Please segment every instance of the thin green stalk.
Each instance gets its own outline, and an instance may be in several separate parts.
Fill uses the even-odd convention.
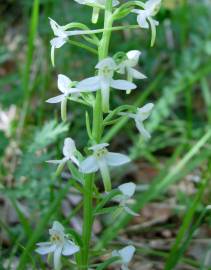
[[[26,116],[28,111],[29,103],[31,95],[31,91],[32,87],[30,85],[30,71],[33,59],[34,47],[37,30],[39,17],[39,0],[34,0],[32,13],[31,15],[31,19],[29,33],[28,45],[27,52],[26,63],[25,68],[23,74],[23,88],[24,94],[23,107],[21,115],[21,117],[18,129],[18,139],[21,136],[25,122]]]
[[[211,93],[209,85],[207,80],[205,76],[203,79],[202,77],[201,84],[201,88],[204,100],[204,102],[206,106],[206,111],[208,122],[210,125],[211,123]]]
[[[71,36],[86,35],[96,34],[100,33],[104,33],[108,31],[109,32],[113,31],[117,31],[129,29],[137,29],[141,27],[138,25],[129,25],[127,26],[117,26],[108,28],[89,30],[75,30],[71,31]]]
[[[83,236],[82,234],[83,241],[82,260],[83,267],[81,268],[83,269],[87,269],[88,267],[89,248],[92,230],[93,216],[93,209],[92,202],[93,198],[92,198],[94,179],[94,174],[91,174],[85,177],[84,194],[84,198],[83,202],[84,206],[84,212],[83,219],[84,217],[83,230]]]
[[[68,42],[72,45],[73,45],[86,50],[93,54],[97,55],[98,54],[97,50],[96,50],[93,48],[89,46],[77,41],[69,40]]]
[[[187,134],[186,132],[187,139],[191,139],[192,137],[192,130],[193,120],[193,116],[192,103],[193,105],[192,98],[192,87],[190,86],[191,87],[187,87],[186,91],[185,89],[186,106],[187,122]]]
[[[82,238],[83,242],[83,248],[81,254],[82,258],[80,259],[82,264],[81,269],[88,269],[89,262],[90,244],[93,220],[93,188],[94,184],[95,176],[94,174],[89,174],[85,179],[85,183],[84,190],[85,188],[84,197],[84,207],[83,214],[84,218]],[[97,90],[95,105],[93,109],[93,131],[92,131],[94,139],[98,144],[101,140],[103,125],[103,120],[102,103],[101,94],[100,90]],[[104,31],[99,46],[98,50],[98,54],[99,60],[106,58],[108,54],[109,45],[111,33],[110,31]],[[106,2],[104,20],[104,29],[112,27],[112,0],[107,0]]]

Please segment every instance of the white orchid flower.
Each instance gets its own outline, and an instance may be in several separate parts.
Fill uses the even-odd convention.
[[[114,250],[112,253],[112,257],[120,257],[121,263],[122,263],[121,268],[121,270],[129,270],[128,266],[132,259],[134,255],[135,251],[135,247],[132,246],[132,245],[128,245],[130,246],[127,246],[122,249],[118,250]]]
[[[53,253],[54,263],[54,269],[57,270],[61,269],[61,256],[64,255],[64,256],[68,256],[72,255],[76,253],[80,250],[78,246],[68,239],[64,232],[64,228],[58,221],[54,221],[52,228],[49,230],[50,238],[50,242],[45,242],[37,243],[38,247],[35,251],[41,255],[47,255],[45,254]]]
[[[63,152],[64,158],[60,160],[51,160],[47,161],[48,163],[57,164],[59,165],[57,170],[58,174],[63,168],[66,162],[70,160],[71,161],[78,166],[79,166],[79,162],[76,156],[77,149],[76,148],[74,140],[70,138],[66,138],[64,141]]]
[[[108,57],[108,58],[104,59],[97,64],[96,67],[99,71],[98,75],[81,81],[77,86],[77,88],[81,89],[85,89],[88,91],[96,91],[100,89],[101,89],[102,97],[102,102],[103,110],[104,112],[108,112],[109,108],[109,104],[110,88],[111,87],[118,90],[123,90],[128,91],[132,90],[136,88],[136,86],[134,83],[124,80],[115,80],[113,79],[114,73],[117,68],[117,66],[115,62],[112,58]]]
[[[89,149],[93,151],[94,153],[83,161],[81,162],[79,167],[81,172],[87,174],[96,172],[100,170],[104,184],[105,188],[105,191],[108,192],[111,190],[111,183],[109,169],[108,167],[119,166],[127,163],[131,161],[130,160],[126,155],[118,153],[109,152],[106,148],[109,144],[105,143],[101,143],[103,144],[98,144],[91,147]]]
[[[77,94],[81,92],[82,91],[72,86],[75,84],[66,76],[65,75],[59,74],[57,84],[58,84],[58,88],[63,94],[60,95],[49,99],[45,102],[50,103],[58,103],[62,102],[67,99],[67,97],[71,94]]]
[[[144,10],[140,10],[136,9],[133,10],[134,13],[138,14],[137,19],[138,24],[143,28],[148,29],[151,27],[152,35],[151,42],[151,46],[153,46],[155,41],[156,33],[156,26],[160,25],[159,24],[159,22],[152,18],[158,13],[161,5],[161,0],[148,0],[144,5]]]
[[[49,17],[51,27],[56,37],[54,38],[50,41],[51,47],[51,60],[53,67],[55,64],[54,59],[55,49],[60,48],[68,41],[68,36],[71,35],[71,32],[66,30],[66,27],[64,26],[60,26],[57,22],[50,18]]]
[[[146,139],[150,139],[151,137],[150,133],[145,129],[143,122],[149,117],[154,106],[154,104],[150,103],[149,103],[144,106],[140,108],[138,108],[136,114],[130,113],[126,113],[127,116],[134,119],[136,124],[136,126],[139,131],[143,136]],[[123,113],[122,114],[123,116]]]
[[[67,113],[66,114],[67,103],[67,99],[70,94],[71,94],[77,97],[80,93],[82,91],[72,86],[75,84],[66,76],[61,74],[59,74],[57,84],[58,84],[58,88],[62,93],[62,94],[55,97],[51,98],[46,101],[48,103],[52,103],[52,104],[61,102],[61,110],[62,120],[65,121],[66,121],[66,117]]]
[[[129,214],[133,215],[134,216],[140,216],[127,206],[133,202],[132,198],[134,194],[136,189],[136,185],[134,183],[130,182],[128,183],[126,183],[119,186],[118,188],[122,194],[118,195],[113,199],[118,202],[119,202],[120,206],[121,207]]]
[[[139,58],[141,54],[141,52],[137,50],[130,50],[126,55],[126,59],[123,60],[118,66],[118,73],[122,74],[126,74],[127,72],[128,80],[129,81],[133,82],[133,79],[146,79],[147,77],[142,73],[135,69],[133,68],[138,65]],[[128,93],[130,93],[129,90]]]

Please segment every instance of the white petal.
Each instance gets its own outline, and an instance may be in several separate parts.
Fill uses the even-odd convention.
[[[37,246],[43,246],[41,247],[45,246],[48,246],[53,244],[50,242],[39,242],[41,243],[36,243]]]
[[[133,216],[139,216],[139,214],[138,214],[128,207],[126,206],[124,206],[124,210],[129,214]]]
[[[68,158],[70,158],[70,156],[72,156],[76,150],[76,148],[74,140],[71,138],[66,138],[64,141],[63,151],[63,155]]]
[[[115,251],[112,251],[112,257],[119,257],[120,255],[118,251],[117,250],[113,250]]]
[[[136,126],[139,131],[144,138],[146,139],[150,139],[151,137],[150,133],[145,129],[143,123],[139,121],[134,121],[136,122]]]
[[[101,143],[103,144],[98,144],[88,148],[91,150],[96,151],[100,150],[109,146],[109,144],[107,143]]]
[[[40,246],[34,250],[36,251],[36,252],[42,255],[48,254],[55,251],[56,245],[53,245],[49,242],[45,242],[47,243],[40,243],[36,244]]]
[[[129,82],[125,80],[111,80],[111,87],[115,88],[113,89],[124,90],[132,90],[138,87],[133,83]]]
[[[154,106],[154,104],[153,103],[149,103],[147,104],[142,107],[138,109],[137,115],[137,119],[141,120],[139,121],[143,121],[145,120],[149,117]]]
[[[62,250],[62,246],[57,246],[54,252],[54,264],[55,270],[60,270],[61,268],[61,258]]]
[[[61,164],[65,162],[63,158],[62,160],[50,160],[46,161],[47,163],[56,164]]]
[[[66,93],[69,89],[71,85],[71,83],[72,81],[66,76],[62,74],[59,74],[58,77],[58,88],[61,92]]]
[[[103,69],[104,67],[108,67],[113,70],[115,70],[117,66],[114,60],[112,59],[114,58],[109,57],[107,58],[106,58],[100,61],[96,66],[97,69]]]
[[[111,166],[119,166],[124,164],[130,162],[130,160],[128,156],[122,154],[110,152],[109,152],[105,155],[105,159],[108,165]]]
[[[127,55],[128,59],[130,60],[131,66],[136,66],[138,64],[140,55],[141,55],[141,52],[138,50],[132,50],[128,52]]]
[[[161,0],[150,0],[146,2],[145,5],[145,9],[147,9],[151,10],[151,16],[153,16],[157,14],[160,8],[161,4]]]
[[[148,13],[147,15],[146,11],[140,11],[138,16],[137,17],[137,21],[140,27],[142,28],[149,29],[149,24],[147,20]]]
[[[66,93],[66,95],[72,94],[76,94],[77,97],[77,94],[81,93],[79,92],[84,92],[82,91],[84,90],[82,90],[75,88],[69,88]],[[86,92],[88,91],[84,91],[85,92]]]
[[[138,9],[133,9],[132,12],[138,14],[140,13],[140,10]]]
[[[80,4],[86,4],[88,2],[85,0],[73,0],[76,2]]]
[[[117,4],[118,6],[120,2],[117,0],[113,0],[113,7],[117,6]]]
[[[100,89],[100,84],[99,77],[97,76],[93,76],[95,77],[91,77],[83,80],[77,84],[77,88],[80,89],[90,91],[95,91]]]
[[[129,72],[132,76],[133,78],[138,79],[146,79],[147,77],[142,73],[133,68],[129,68]]]
[[[81,172],[87,174],[92,173],[98,171],[99,168],[98,163],[95,157],[94,156],[90,156],[85,159],[85,160],[81,162],[79,167]]]
[[[57,35],[58,34],[57,31],[59,27],[60,27],[56,21],[50,18],[49,17],[51,27],[54,33],[54,35]]]
[[[55,48],[60,48],[66,43],[67,39],[68,38],[59,37],[55,37],[57,38],[53,38],[50,42],[52,47],[53,46]]]
[[[129,197],[132,197],[134,194],[136,189],[136,185],[134,183],[130,182],[128,183],[126,183],[119,186],[118,189],[125,195]]]
[[[124,264],[121,266],[121,270],[129,270],[128,266]]]
[[[61,234],[64,233],[64,228],[62,224],[57,221],[54,221],[53,223],[52,230],[54,230],[61,233]]]
[[[128,264],[132,259],[133,256],[135,252],[135,248],[131,245],[128,246],[120,250],[119,251],[120,254],[122,258],[122,261],[125,263],[123,264]]]
[[[66,240],[63,247],[62,251],[62,255],[67,256],[69,256],[76,253],[80,250],[78,246],[73,243],[72,241],[68,240]]]
[[[67,97],[63,94],[58,96],[57,96],[49,99],[45,101],[48,103],[54,104],[55,103],[59,103],[65,99]]]

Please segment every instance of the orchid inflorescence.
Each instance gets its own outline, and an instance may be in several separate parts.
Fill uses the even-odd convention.
[[[95,209],[102,210],[105,206],[102,202],[109,196],[111,201],[118,204],[116,214],[126,213],[135,216],[139,215],[130,207],[136,201],[132,198],[137,187],[133,182],[124,183],[112,191],[110,169],[129,163],[130,159],[126,154],[108,151],[109,144],[102,140],[102,134],[106,125],[114,123],[121,117],[126,117],[129,119],[133,119],[138,130],[145,140],[150,139],[151,135],[144,125],[144,121],[150,116],[154,105],[149,103],[140,108],[132,106],[121,106],[112,111],[110,107],[110,94],[112,90],[119,90],[124,91],[129,94],[138,87],[133,80],[139,80],[146,79],[146,75],[139,71],[138,66],[141,54],[140,50],[131,50],[126,53],[119,52],[110,57],[108,53],[111,32],[124,29],[122,26],[112,27],[113,22],[119,18],[123,18],[130,13],[137,14],[137,19],[138,25],[132,28],[151,29],[152,34],[151,41],[151,45],[155,43],[157,21],[154,18],[158,11],[161,5],[161,0],[150,0],[144,3],[140,1],[128,1],[122,4],[116,0],[75,0],[78,4],[90,6],[93,9],[92,22],[96,24],[101,11],[105,12],[104,21],[104,28],[92,30],[82,23],[70,23],[61,27],[57,22],[50,18],[50,24],[55,36],[51,41],[51,60],[54,67],[55,49],[61,48],[66,43],[71,43],[70,37],[78,35],[91,43],[92,47],[90,47],[80,42],[72,43],[89,51],[98,55],[98,62],[95,67],[96,71],[95,75],[80,81],[73,81],[65,75],[61,74],[58,75],[58,88],[61,94],[46,100],[50,104],[61,103],[61,117],[63,121],[67,121],[68,117],[67,110],[67,102],[74,101],[83,104],[93,109],[93,125],[91,128],[88,111],[86,114],[86,124],[89,140],[85,149],[86,157],[78,150],[74,140],[69,137],[64,140],[63,153],[63,157],[59,160],[50,160],[46,162],[58,165],[56,175],[60,175],[65,165],[67,165],[71,173],[71,177],[77,181],[83,191],[84,222],[81,239],[81,243],[69,239],[69,237],[75,240],[73,236],[65,234],[65,229],[59,222],[55,221],[52,228],[49,231],[51,237],[50,242],[38,243],[37,252],[42,255],[50,253],[53,254],[54,268],[57,270],[62,268],[61,255],[67,256],[76,254],[73,264],[78,266],[78,269],[90,269],[89,262],[89,254],[91,233],[94,216],[98,212],[93,210],[93,196],[98,196],[99,192],[96,193],[97,188],[95,185],[95,174],[99,171],[103,182],[105,193],[101,194],[98,199],[99,203]],[[121,263],[121,270],[126,270],[135,252],[135,248],[130,245],[122,249],[113,251],[111,257],[116,258],[116,263]],[[100,40],[97,35],[101,33],[102,35]],[[76,172],[81,177],[75,177]],[[92,46],[96,46],[96,51]],[[108,114],[105,118],[103,114]]]

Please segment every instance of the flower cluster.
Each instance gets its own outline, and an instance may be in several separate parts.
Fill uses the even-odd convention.
[[[59,160],[49,160],[48,163],[58,164],[57,173],[60,174],[67,162],[73,178],[76,172],[83,179],[80,183],[83,193],[88,192],[89,196],[88,199],[92,198],[93,188],[87,190],[86,184],[89,174],[94,180],[95,173],[99,172],[104,184],[105,196],[111,196],[112,186],[110,172],[110,168],[124,165],[130,162],[130,158],[126,155],[121,153],[112,152],[108,150],[109,144],[102,140],[102,135],[105,125],[104,113],[108,114],[107,116],[111,123],[118,121],[118,116],[125,117],[134,120],[136,126],[141,135],[146,139],[150,139],[151,135],[144,125],[144,121],[149,118],[154,105],[149,103],[140,108],[136,108],[132,106],[127,106],[127,109],[121,109],[121,106],[115,110],[110,110],[110,94],[112,90],[121,90],[128,94],[139,87],[133,81],[138,80],[146,79],[146,76],[139,70],[138,66],[141,54],[140,50],[131,50],[126,53],[120,52],[110,57],[107,52],[110,36],[109,31],[120,29],[121,27],[112,28],[112,24],[115,18],[121,18],[125,16],[130,12],[137,14],[138,27],[146,29],[151,28],[152,34],[151,45],[154,44],[158,22],[154,18],[160,8],[161,0],[150,0],[144,3],[140,1],[130,1],[120,5],[119,0],[75,0],[78,4],[90,6],[93,10],[92,22],[96,24],[100,11],[109,9],[108,18],[105,17],[104,29],[90,30],[87,26],[80,23],[72,23],[62,26],[50,18],[50,24],[55,36],[51,41],[51,60],[54,67],[54,57],[55,49],[61,48],[68,41],[70,36],[80,35],[84,39],[92,44],[92,48],[79,42],[74,43],[77,45],[98,54],[99,61],[95,67],[95,75],[78,81],[73,81],[65,75],[61,74],[58,75],[58,90],[62,93],[45,101],[52,104],[61,103],[61,116],[63,121],[67,121],[67,102],[71,100],[76,101],[89,106],[93,108],[93,130],[90,126],[89,114],[86,115],[86,124],[89,141],[85,150],[86,154],[84,155],[78,151],[74,140],[69,137],[64,140],[63,151],[63,157]],[[80,247],[70,240],[66,234],[64,228],[59,222],[55,221],[52,228],[49,230],[50,238],[50,242],[38,243],[37,252],[42,255],[49,254],[53,254],[54,266],[56,270],[61,269],[61,255],[67,256],[72,255],[80,251]],[[130,215],[137,216],[138,214],[131,209],[130,205],[134,203],[133,196],[137,187],[134,183],[130,182],[121,185],[114,191],[118,193],[111,199],[118,203],[118,210],[123,211]],[[135,250],[134,246],[128,246],[122,249],[113,251],[112,256],[117,258],[121,265],[121,270],[128,270],[128,266],[134,254]],[[86,249],[90,246],[85,246],[81,252],[80,256],[84,256]],[[85,256],[84,267],[88,267],[88,263],[87,258],[90,256]],[[94,34],[103,33],[101,40]],[[93,213],[85,213],[86,218],[90,218]],[[87,244],[87,235],[85,235],[85,241],[82,241],[84,245]],[[87,222],[88,226],[93,223],[92,219]],[[94,92],[98,92],[95,99]],[[90,207],[90,200],[87,206]],[[97,47],[93,50],[93,45]],[[72,28],[78,28],[73,31]],[[94,136],[97,132],[98,136]]]
[[[78,252],[79,252],[80,248],[73,241],[69,240],[67,236],[64,232],[64,228],[58,221],[54,221],[52,228],[49,230],[50,238],[50,242],[45,242],[37,243],[38,247],[36,250],[36,252],[42,255],[51,254],[53,253],[54,269],[59,270],[61,267],[61,255],[68,256],[72,255]]]

